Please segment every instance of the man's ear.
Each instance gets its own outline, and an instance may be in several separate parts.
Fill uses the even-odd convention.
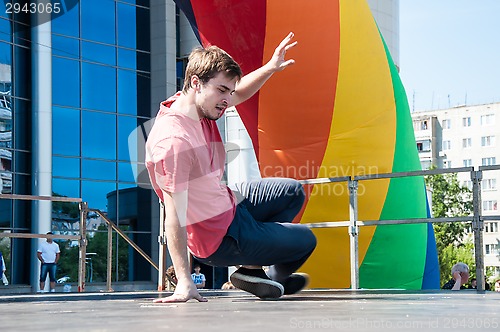
[[[199,89],[201,85],[201,81],[197,75],[192,75],[191,78],[191,86],[194,90],[199,91]]]

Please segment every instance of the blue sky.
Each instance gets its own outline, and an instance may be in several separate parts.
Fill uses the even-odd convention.
[[[406,90],[411,110],[424,110],[453,107],[465,103],[469,105],[500,102],[500,0],[400,0],[400,75]]]

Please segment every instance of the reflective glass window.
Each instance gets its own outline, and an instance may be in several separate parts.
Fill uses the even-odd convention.
[[[12,200],[6,199],[1,199],[0,202],[0,227],[4,228],[8,228],[12,226],[11,224],[11,220],[13,220],[12,215]]]
[[[15,70],[12,71],[13,87],[12,92],[15,96],[28,99],[31,99],[31,85],[26,83],[31,81],[32,73],[30,69],[31,58],[31,54],[30,50],[23,47],[14,46],[13,55],[14,61],[16,65]]]
[[[94,209],[98,209],[104,212],[108,212],[108,205],[112,206],[116,206],[116,194],[112,195],[116,192],[116,183],[112,182],[83,181],[82,182],[82,200],[88,202],[88,207]],[[114,201],[108,203],[108,193],[110,197],[109,199]]]
[[[115,47],[105,45],[96,43],[83,41],[82,44],[82,59],[87,61],[96,62],[100,64],[116,65]]]
[[[52,122],[52,135],[53,153],[68,156],[80,156],[80,130],[81,126],[80,119],[80,111],[75,109],[57,107],[53,107]]]
[[[11,23],[9,20],[0,18],[0,40],[11,42]],[[0,6],[1,8],[1,4]]]
[[[134,175],[135,174],[137,173],[137,164],[135,163],[129,163],[121,162],[119,163],[118,164],[118,180],[122,182],[131,182],[136,183]]]
[[[80,177],[80,158],[70,158],[58,157],[54,156],[52,164],[53,170],[53,176],[61,177],[78,178]]]
[[[80,198],[80,181],[76,180],[61,179],[57,178],[52,178],[52,190],[54,194],[66,197],[75,198]]]
[[[84,108],[100,110],[112,112],[116,112],[116,72],[115,68],[88,63],[82,63],[82,107]]]
[[[134,6],[121,3],[117,3],[117,21],[118,45],[130,48],[136,48],[136,7]]]
[[[142,73],[137,74],[137,106],[138,104],[137,115],[140,116],[149,117],[151,116],[150,95],[150,76]]]
[[[12,59],[12,52],[11,45],[7,43],[3,42],[0,42],[0,59],[1,65],[0,69],[3,75],[4,74],[8,73],[11,71]],[[3,66],[7,66],[4,69]]]
[[[138,125],[144,122],[144,120],[141,120],[134,117],[120,116],[118,118],[118,159],[123,160],[130,161],[128,160],[137,161],[137,156],[138,144],[141,144],[141,148],[144,143],[144,140],[138,140],[137,134],[143,137],[143,132],[141,128],[137,129]]]
[[[2,172],[3,182],[4,189],[7,185],[8,180],[6,175],[12,176],[14,169],[18,173],[30,174],[32,166],[31,163],[31,156],[29,152],[27,152],[16,150],[7,150],[8,152],[6,156],[2,162],[3,171]],[[4,154],[7,151],[3,151]]]
[[[14,30],[13,40],[14,44],[16,44],[27,47],[31,47],[31,34],[30,15],[26,15],[23,11],[22,13],[14,14],[10,15],[12,20],[13,32]]]
[[[101,180],[105,180],[116,181],[116,163],[114,162],[96,160],[92,160],[82,159],[82,178],[88,179]]]
[[[111,44],[115,44],[115,1],[91,0],[86,0],[81,2],[81,13],[82,21],[81,26],[83,39],[96,41]]]
[[[144,52],[137,52],[137,70],[149,72],[151,67],[150,66],[150,53]]]
[[[70,38],[62,36],[56,35],[52,35],[52,49],[53,55],[58,55],[63,57],[67,57],[79,59],[79,40],[74,38]]]
[[[25,100],[14,98],[12,98],[12,102],[13,122],[13,129],[12,131],[14,148],[19,150],[30,151],[32,143],[31,140],[31,136],[27,134],[25,128],[29,128],[31,121],[31,103]]]
[[[68,10],[62,15],[54,15],[52,22],[52,32],[75,37],[79,37],[79,1],[71,0],[73,1],[64,1],[65,5],[65,10]]]
[[[136,41],[137,44],[136,49],[150,52],[150,38],[147,38],[147,36],[150,36],[150,13],[149,9],[137,7],[136,12],[136,17],[135,26],[137,30],[136,34],[138,37]]]
[[[53,103],[59,105],[78,107],[80,106],[80,79],[79,62],[74,60],[65,59],[57,57],[53,57],[52,67],[53,77],[52,76],[53,83],[52,87]]]
[[[124,70],[118,70],[118,111],[119,113],[135,115],[137,114],[137,79],[136,72]]]
[[[9,14],[6,13],[6,7],[5,2],[4,0],[1,4],[0,2],[0,17],[9,18]]]
[[[108,114],[96,112],[83,111],[82,118],[82,156],[90,158],[96,158],[112,160],[116,160],[116,116],[112,114]]]
[[[14,192],[12,187],[13,183],[12,178],[12,151],[2,149],[0,152],[2,154],[1,161],[0,180],[1,178],[0,185],[0,194],[10,194]]]
[[[129,50],[121,48],[118,48],[118,66],[123,68],[136,69],[136,51]]]

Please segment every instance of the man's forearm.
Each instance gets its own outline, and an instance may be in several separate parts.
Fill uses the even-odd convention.
[[[187,200],[187,192],[184,193],[176,194],[168,194],[164,195],[166,211],[165,228],[167,239],[167,244],[170,255],[172,259],[177,279],[191,280],[188,258],[187,245],[186,220],[185,222],[186,207],[183,199]]]
[[[253,96],[264,84],[272,75],[275,71],[266,64],[254,71],[246,75],[240,80],[234,93],[233,101],[235,106],[243,102]]]

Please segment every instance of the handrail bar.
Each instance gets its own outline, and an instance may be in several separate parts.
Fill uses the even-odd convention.
[[[490,165],[488,166],[480,166],[478,167],[479,171],[497,170],[500,170],[500,165]]]
[[[114,230],[130,245],[142,256],[157,270],[159,269],[157,264],[136,244],[114,223],[105,216],[100,210],[96,209],[88,209],[88,211],[95,212],[99,214],[107,224],[111,226],[113,230]]]
[[[356,176],[353,177],[353,180],[367,180],[378,179],[397,178],[415,176],[419,176],[432,175],[452,173],[470,172],[475,169],[472,167],[461,167],[459,168],[433,169],[416,171],[400,172],[388,173],[372,174]]]
[[[38,238],[48,238],[57,239],[76,240],[80,240],[81,237],[77,235],[69,235],[49,234],[45,234],[23,233],[18,233],[2,232],[4,233],[0,233],[0,238],[27,238],[31,239]]]
[[[465,216],[463,217],[455,217],[433,218],[418,218],[398,219],[376,220],[365,220],[367,221],[358,220],[356,221],[359,226],[384,225],[397,224],[406,224],[429,223],[434,223],[457,222],[472,222],[472,216]],[[330,222],[306,223],[304,225],[310,228],[329,228],[346,227],[350,226],[350,221],[342,221],[334,222]]]
[[[81,203],[83,199],[79,198],[62,197],[54,196],[40,196],[30,195],[8,194],[0,194],[0,199],[7,199],[28,200],[32,200],[30,201],[37,200],[53,201],[58,202],[70,202]]]

